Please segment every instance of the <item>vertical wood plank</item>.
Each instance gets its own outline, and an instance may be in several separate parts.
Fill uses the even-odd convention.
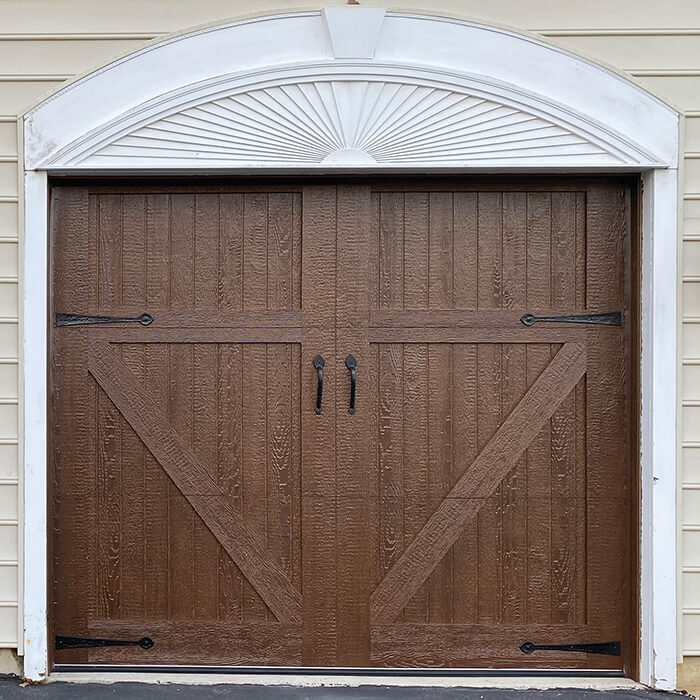
[[[201,344],[193,346],[193,403],[194,449],[214,481],[218,481],[217,424],[217,409],[218,359],[217,346],[210,344]],[[218,307],[219,231],[219,196],[215,194],[196,194],[194,205],[194,310],[212,310]],[[211,532],[197,515],[194,520],[194,614],[196,619],[215,620],[218,614],[218,563],[220,546]]]
[[[268,379],[267,346],[262,344],[245,344],[243,348],[243,453],[242,486],[243,518],[267,543],[267,519],[268,501],[267,478],[267,389]],[[268,257],[268,196],[264,193],[245,194],[244,203],[243,266],[243,309],[248,310],[267,310],[268,277],[267,273]],[[274,619],[260,596],[246,579],[244,584],[243,621]]]
[[[551,621],[558,623],[575,622],[577,584],[577,547],[585,547],[584,543],[577,543],[577,528],[571,524],[576,522],[576,396],[575,392],[564,400],[551,419],[551,478],[552,488],[551,511],[552,570],[551,587]],[[552,197],[552,236],[551,240],[552,258],[552,304],[554,309],[573,309],[576,305],[576,246],[576,193],[553,192]]]
[[[379,519],[380,537],[379,544],[380,578],[384,577],[393,565],[403,549],[403,437],[403,387],[404,383],[403,368],[403,346],[399,344],[379,345],[379,410],[378,421],[380,490],[379,491]]]
[[[122,617],[136,620],[144,615],[144,579],[145,539],[144,526],[145,504],[145,447],[126,421],[122,419],[121,442],[122,464],[122,491],[121,496],[123,523],[121,542],[122,573],[121,577]],[[146,310],[146,195],[123,195],[122,202],[122,300],[124,308]],[[121,359],[142,383],[145,379],[145,361],[146,347],[138,345],[121,346]]]
[[[501,550],[501,488],[487,500],[477,517],[478,537],[478,622],[500,622],[502,607]],[[478,292],[477,301],[479,309],[499,309],[502,303],[502,199],[501,193],[479,192],[478,197]],[[502,379],[501,348],[497,345],[479,345],[477,351],[477,445],[479,452],[496,432],[502,420]]]
[[[169,617],[176,619],[193,619],[195,605],[195,554],[194,547],[195,513],[174,484],[170,484],[169,582]],[[172,194],[170,226],[170,294],[171,310],[190,311],[194,308],[194,282],[195,268],[194,251],[195,207],[194,194]],[[193,419],[194,407],[193,384],[193,346],[189,344],[172,344],[169,348],[168,412],[170,424],[192,445],[193,441]]]
[[[428,491],[428,345],[412,344],[403,345],[403,476],[403,547],[408,546],[427,520],[431,511],[427,497]],[[429,277],[429,195],[425,193],[406,193],[405,198],[404,265],[403,300],[405,309],[429,309],[428,281]],[[428,587],[425,583],[405,608],[404,616],[406,621],[428,622]]]
[[[218,441],[218,483],[236,512],[242,513],[243,379],[243,351],[240,345],[223,344],[218,347],[218,397],[217,401]],[[243,257],[244,195],[237,193],[222,193],[219,197],[218,305],[219,310],[232,311],[243,309]],[[218,558],[218,615],[219,619],[243,622],[243,577],[239,569],[224,550],[220,548]]]
[[[52,585],[50,589],[50,621],[55,634],[82,634],[87,632],[87,621],[96,614],[98,544],[97,477],[94,461],[96,453],[96,387],[85,372],[86,330],[71,334],[69,329],[52,328],[50,375],[52,390],[50,395],[51,455],[51,531]],[[97,205],[85,188],[57,188],[52,195],[52,227],[53,293],[51,298],[54,311],[79,313],[87,307],[97,311],[96,277],[97,261],[95,256],[97,231]],[[81,650],[71,657],[83,662],[87,661],[87,653]],[[56,652],[55,657],[58,662],[64,652]]]
[[[268,548],[276,557],[287,575],[291,575],[293,551],[293,541],[291,503],[292,484],[290,480],[292,470],[291,431],[292,371],[290,349],[288,345],[270,344],[267,349],[268,379],[266,403],[267,407],[267,455],[268,511],[267,516]],[[292,266],[293,252],[293,237],[292,196],[284,193],[268,195],[268,286],[267,291],[268,309],[292,309],[292,303],[294,271]]]
[[[477,456],[477,348],[473,345],[460,344],[453,347],[454,360],[453,387],[454,394],[453,473],[455,481],[460,477]],[[478,275],[478,195],[474,192],[455,192],[454,197],[454,289],[456,309],[476,309],[478,304],[477,291]],[[478,598],[478,543],[477,522],[470,522],[454,546],[454,622],[476,622],[478,618],[477,604]]]
[[[533,441],[527,451],[528,535],[528,600],[527,622],[544,623],[550,621],[551,561],[550,520],[551,503],[550,444],[550,429],[548,423]],[[527,201],[527,306],[533,308],[551,308],[551,197],[549,193],[528,193]],[[528,345],[526,361],[528,385],[532,384],[551,360],[550,346]]]
[[[628,548],[621,554],[618,538],[624,529],[628,483],[627,475],[629,453],[620,437],[620,430],[629,431],[630,413],[625,409],[629,379],[625,350],[626,336],[630,325],[628,319],[625,331],[605,335],[598,329],[589,330],[589,353],[587,379],[587,499],[588,577],[587,622],[598,625],[606,620],[618,619],[622,613],[625,572],[630,565]],[[591,311],[625,308],[625,282],[629,261],[625,255],[627,227],[624,186],[592,185],[587,190],[587,306]],[[611,270],[609,260],[621,261]]]
[[[118,618],[121,612],[121,578],[122,572],[121,551],[122,523],[121,434],[123,421],[117,409],[101,391],[98,395],[97,416],[98,529],[99,536],[98,553],[98,613],[105,619]],[[101,312],[118,312],[122,305],[122,195],[102,195],[98,201],[98,304]]]
[[[393,565],[403,546],[403,486],[402,482],[403,466],[403,406],[402,397],[403,375],[403,354],[401,345],[380,345],[378,372],[379,405],[378,426],[379,486],[379,574],[382,578]],[[404,279],[404,194],[391,192],[381,194],[379,240],[379,303],[381,309],[398,309],[403,307]]]
[[[145,582],[145,614],[147,619],[167,619],[169,607],[168,593],[169,589],[169,529],[170,479],[149,451],[145,449],[145,495],[144,512],[145,562],[144,572]],[[166,193],[147,196],[146,229],[146,297],[148,310],[168,309],[170,305],[170,198]],[[169,375],[168,377],[169,348],[161,343],[146,346],[145,367],[145,385],[150,395],[159,407],[167,414]]]
[[[403,297],[404,231],[404,195],[400,193],[383,193],[380,198],[379,258],[379,309],[398,309],[403,307]]]
[[[303,470],[302,475],[302,581],[303,603],[302,654],[304,665],[333,666],[337,659],[337,628],[335,595],[331,593],[337,590],[336,461],[335,429],[336,425],[335,387],[338,364],[335,349],[335,321],[337,193],[335,186],[308,186],[303,189],[303,222],[302,299],[305,324],[301,351],[302,395],[301,409]],[[321,354],[325,360],[323,407],[321,416],[314,413],[318,374],[312,363],[315,354]]]
[[[435,345],[428,346],[429,402],[429,500],[431,511],[435,509],[453,485],[452,425],[453,415],[453,374],[451,345]],[[454,304],[454,242],[453,201],[452,192],[431,192],[429,202],[429,308],[434,309],[451,309]],[[450,622],[452,618],[453,592],[453,553],[451,549],[433,572],[428,581],[429,599],[429,618],[431,622]]]
[[[507,623],[521,623],[526,621],[527,597],[527,538],[528,520],[527,497],[527,464],[524,455],[502,482],[501,494],[502,620]],[[502,308],[526,310],[527,207],[526,194],[518,192],[504,192],[503,197],[502,266],[503,271]],[[527,391],[526,360],[527,347],[523,344],[502,345],[502,418],[507,417]]]
[[[337,647],[336,665],[358,667],[370,665],[370,640],[369,597],[376,584],[377,574],[375,564],[377,525],[376,495],[379,489],[377,477],[377,450],[373,428],[376,421],[374,402],[377,390],[376,368],[368,340],[369,296],[369,243],[372,235],[370,191],[368,186],[347,186],[337,190],[337,274],[339,291],[336,303],[336,438],[337,472],[337,585],[336,589]],[[357,388],[355,414],[349,414],[349,373],[344,360],[350,353],[357,359]]]
[[[587,431],[586,404],[586,387],[587,379],[586,375],[575,389],[576,437],[576,474],[575,481],[576,513],[575,526],[577,543],[576,558],[577,584],[575,621],[583,624],[586,620],[587,600],[586,537],[587,523],[586,493],[587,485],[587,458],[586,435]],[[586,309],[586,249],[587,245],[586,218],[586,192],[577,192],[575,198],[576,271],[576,309]]]
[[[226,344],[219,347],[218,354],[218,483],[227,497],[229,502],[238,513],[242,512],[243,392],[243,365],[241,345]],[[226,552],[220,550],[218,557],[218,619],[231,620],[239,623],[243,622],[243,577],[239,569]]]

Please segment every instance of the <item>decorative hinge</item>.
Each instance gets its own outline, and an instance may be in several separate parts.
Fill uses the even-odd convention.
[[[531,654],[535,651],[559,651],[576,652],[620,656],[621,652],[621,643],[618,641],[599,643],[579,644],[545,645],[536,645],[530,641],[526,641],[521,644],[519,648],[524,654]]]
[[[621,312],[610,312],[608,313],[586,314],[563,315],[553,316],[541,316],[539,317],[529,313],[522,316],[520,320],[525,326],[531,326],[538,322],[572,323],[583,324],[622,326]]]
[[[59,650],[66,649],[72,649],[102,647],[133,646],[137,646],[147,650],[153,647],[156,643],[149,637],[144,637],[138,640],[122,640],[98,638],[70,637],[66,636],[55,636],[55,649]]]
[[[124,317],[110,316],[88,315],[64,313],[56,313],[56,326],[94,325],[97,324],[110,324],[136,322],[144,326],[147,326],[153,323],[154,319],[150,314],[144,313],[136,317]]]

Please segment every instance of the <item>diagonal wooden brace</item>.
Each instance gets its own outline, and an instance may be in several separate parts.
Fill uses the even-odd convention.
[[[269,555],[260,539],[232,506],[191,449],[171,425],[164,414],[106,342],[91,340],[89,348],[88,369],[102,388],[207,526],[221,545],[259,594],[280,622],[301,623],[302,602],[300,593],[295,589],[283,571]]]
[[[576,386],[586,371],[585,345],[578,343],[566,343],[536,380],[467,470],[386,575],[370,597],[370,616],[373,624],[386,624],[394,621],[458,538],[469,521],[475,517],[486,499],[492,495],[528,446],[563,401]]]

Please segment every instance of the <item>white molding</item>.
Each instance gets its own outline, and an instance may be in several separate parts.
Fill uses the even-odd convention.
[[[641,564],[641,650],[640,669],[642,682],[660,689],[671,690],[676,688],[677,615],[678,611],[676,583],[677,569],[677,475],[676,452],[678,443],[677,420],[677,285],[678,281],[676,236],[677,230],[678,175],[675,169],[651,171],[643,176],[642,229],[641,430],[642,503]]]
[[[579,115],[512,86],[486,78],[374,62],[366,64],[335,61],[330,64],[301,65],[238,77],[218,77],[156,98],[85,135],[50,158],[44,166],[55,169],[76,168],[102,169],[191,167],[288,168],[293,165],[310,168],[381,166],[390,168],[497,167],[604,167],[617,166],[654,167],[660,164],[651,153]]]
[[[47,328],[48,304],[48,246],[47,242],[48,208],[47,176],[45,172],[26,172],[25,177],[25,213],[23,326],[24,448],[24,593],[24,675],[31,680],[43,680],[48,673],[47,620],[47,585],[48,573],[47,550],[47,380],[48,347]]]
[[[199,170],[204,173],[396,172],[642,172],[644,177],[642,249],[641,457],[642,461],[641,568],[641,681],[660,688],[675,687],[676,628],[676,424],[676,268],[679,113],[624,77],[535,38],[511,31],[440,17],[353,7],[260,17],[174,36],[139,50],[63,87],[28,113],[24,121],[26,236],[24,303],[25,459],[25,676],[40,681],[47,674],[46,588],[46,421],[48,172],[82,173],[102,171],[156,173]],[[548,137],[541,142],[509,144],[509,121],[525,120]],[[475,150],[479,128],[490,130]],[[484,109],[484,122],[476,127],[475,113]]]
[[[329,36],[334,58],[339,59],[374,59],[377,42],[386,12],[383,8],[362,8],[361,12],[357,12],[358,8],[346,7],[323,8],[322,14]]]
[[[346,128],[364,130],[365,109],[375,115],[374,129],[385,129],[384,144],[431,114],[427,130],[413,133],[427,149],[409,160],[385,158],[380,165],[411,167],[518,167],[539,165],[566,168],[585,166],[605,168],[614,164],[644,168],[677,165],[678,114],[652,95],[613,72],[530,36],[449,18],[353,7],[260,17],[177,36],[146,47],[64,87],[26,115],[26,169],[103,168],[290,167],[289,150],[305,151],[298,139],[305,126],[317,136],[339,126],[338,120],[349,120]],[[472,130],[471,113],[451,113],[455,101],[468,95],[551,122],[563,145],[570,134],[570,146],[524,159],[522,151],[501,149],[492,160],[464,149],[450,152],[441,140]],[[242,150],[237,142],[242,133],[259,144],[280,137],[274,126],[241,107],[225,118],[216,156],[190,148],[165,148],[160,158],[145,157],[145,153],[157,153],[138,130],[164,127],[162,119],[187,121],[198,107],[233,97],[244,102],[257,98],[267,102],[263,110],[285,109],[295,127],[285,140],[285,158],[260,157],[261,149]],[[363,93],[369,100],[388,96],[382,85],[418,86],[445,100],[434,107],[419,103],[401,106],[399,122],[381,122],[391,114],[362,101],[362,83],[372,77],[373,88]],[[347,148],[355,133],[337,139],[341,157],[293,160],[293,164],[328,169],[375,164],[359,150]],[[174,127],[169,145],[191,141],[192,129]],[[124,148],[137,139],[141,158]],[[497,110],[490,126],[499,127],[504,114]],[[315,85],[304,95],[300,85]],[[282,94],[285,88],[296,93],[290,98]],[[212,148],[213,136],[201,145]],[[352,38],[341,27],[352,28]]]

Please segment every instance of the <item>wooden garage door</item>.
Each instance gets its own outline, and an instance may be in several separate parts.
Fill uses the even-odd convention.
[[[465,182],[275,186],[63,186],[53,190],[53,309],[52,360],[53,550],[52,618],[58,663],[163,664],[632,669],[635,658],[630,536],[631,446],[630,188],[621,182],[563,181],[551,183]]]

